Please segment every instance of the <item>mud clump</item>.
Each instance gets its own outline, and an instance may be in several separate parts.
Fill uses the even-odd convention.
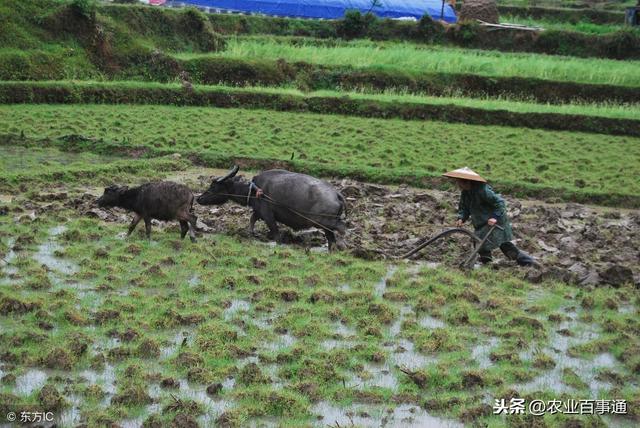
[[[534,329],[535,330],[544,330],[544,325],[538,320],[534,318],[527,317],[521,316],[522,317],[517,317],[512,319],[512,323],[516,325],[518,325],[530,327]]]
[[[160,384],[162,388],[175,389],[179,388],[179,383],[176,379],[169,377],[161,380]]]
[[[314,304],[319,302],[322,303],[332,303],[335,299],[335,298],[334,294],[329,291],[325,290],[319,290],[313,293],[312,293],[310,297],[309,298],[309,302]]]
[[[633,283],[634,279],[633,276],[633,272],[629,268],[619,265],[613,265],[604,271],[599,273],[600,277],[604,283],[610,285],[614,287],[619,287],[627,283]]]
[[[16,299],[6,296],[2,296],[0,299],[0,315],[19,314],[23,314],[34,311],[41,308],[40,303],[36,302],[27,302]]]
[[[0,382],[1,382],[5,385],[14,385],[16,380],[16,376],[12,373],[9,373],[0,378]]]
[[[223,428],[232,428],[236,427],[240,425],[236,419],[235,415],[231,412],[223,412],[216,420],[216,426]]]
[[[503,351],[503,352],[494,351],[490,353],[489,357],[492,362],[500,362],[504,361],[513,363],[517,364],[521,362],[519,356],[516,352]]]
[[[111,349],[107,351],[107,356],[110,361],[121,361],[131,356],[131,351],[129,348],[125,347],[117,347]]]
[[[264,375],[258,365],[254,363],[249,363],[242,368],[238,376],[238,382],[244,385],[267,384],[271,383],[271,380],[268,376]]]
[[[465,422],[472,422],[482,417],[489,416],[493,414],[493,409],[491,405],[485,404],[474,407],[468,408],[461,412],[460,419]]]
[[[299,296],[297,292],[293,290],[285,290],[280,293],[280,297],[283,301],[288,302],[293,302],[298,300]]]
[[[392,322],[395,318],[394,314],[392,310],[387,304],[370,303],[366,311],[371,315],[375,316],[380,322],[384,324],[388,324]]]
[[[383,298],[390,301],[395,302],[400,302],[407,301],[408,297],[406,293],[399,291],[388,291],[383,294]]]
[[[204,365],[204,360],[200,355],[190,352],[181,352],[178,356],[176,360],[176,364],[181,367],[189,369],[190,368],[200,367]]]
[[[551,357],[545,354],[537,354],[534,360],[533,365],[535,368],[548,370],[554,368],[556,364],[555,360]]]
[[[178,413],[174,418],[171,423],[171,428],[198,428],[199,426],[196,419],[191,415],[186,414],[182,413]]]
[[[53,411],[61,409],[65,406],[65,401],[61,394],[54,386],[50,384],[46,384],[40,391],[38,395],[38,402],[42,407],[43,411]]]
[[[470,371],[463,374],[462,383],[465,388],[473,388],[477,386],[485,386],[485,381],[483,376],[480,372],[474,371]]]
[[[195,401],[189,400],[184,400],[177,398],[173,397],[172,402],[163,408],[163,414],[172,413],[184,414],[189,415],[198,415],[203,413],[203,409],[201,405]]]
[[[116,395],[112,399],[112,404],[131,405],[142,405],[149,404],[153,401],[149,395],[144,387],[139,385],[133,385],[127,387],[122,391]]]
[[[206,389],[207,394],[214,396],[219,394],[222,392],[223,386],[221,383],[214,383],[209,385],[208,385]]]
[[[85,354],[91,341],[88,336],[81,333],[72,333],[69,338],[67,344],[67,349],[77,358],[78,358]]]
[[[105,309],[107,310],[100,310],[94,314],[94,322],[101,325],[113,320],[118,320],[120,317],[120,312],[116,310]]]
[[[420,388],[425,388],[428,384],[429,379],[427,375],[423,372],[419,370],[414,371],[404,368],[400,368],[400,371],[407,375],[412,382],[416,384]]]
[[[138,346],[136,350],[136,354],[142,358],[158,358],[161,353],[159,344],[155,341],[151,339],[144,339]]]
[[[136,339],[140,336],[139,333],[131,328],[128,328],[125,332],[112,331],[108,334],[113,337],[117,337],[119,339],[124,342],[130,342]]]
[[[143,428],[162,428],[165,426],[164,425],[161,419],[158,415],[154,414],[152,414],[143,422],[142,427]]]
[[[264,260],[253,257],[251,260],[252,262],[253,267],[257,269],[262,269],[266,268],[267,264]]]
[[[318,401],[322,398],[321,393],[319,387],[316,383],[312,382],[302,382],[295,385],[293,388],[301,394],[307,397],[310,401],[314,402]]]
[[[73,356],[66,350],[61,348],[54,348],[49,351],[47,355],[41,359],[42,364],[46,367],[52,369],[71,370],[75,363]]]
[[[261,278],[259,276],[253,275],[248,275],[246,278],[248,282],[249,282],[256,285],[260,285],[262,282]]]

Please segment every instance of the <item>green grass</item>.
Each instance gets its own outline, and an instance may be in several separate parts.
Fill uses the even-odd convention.
[[[634,6],[636,4],[636,0],[617,0],[611,1],[603,0],[586,2],[582,0],[497,0],[497,3],[501,5],[535,6],[544,7],[566,7],[570,8],[581,7],[592,7],[597,9],[601,8],[606,10],[610,8],[621,9]]]
[[[389,90],[379,93],[364,91],[337,91],[329,90],[303,91],[291,86],[279,87],[258,86],[248,87],[240,87],[220,85],[205,85],[193,84],[194,90],[205,92],[217,92],[266,94],[289,95],[300,97],[335,97],[374,101],[434,105],[450,105],[487,110],[504,110],[519,113],[540,113],[566,115],[575,115],[637,120],[640,116],[640,104],[592,103],[543,104],[532,101],[519,101],[500,97],[472,98],[461,96],[438,97],[420,93],[416,94],[406,91]],[[94,81],[90,80],[74,81],[53,81],[40,81],[33,85],[39,87],[62,85],[70,85],[74,88],[83,88],[87,87],[111,89],[123,89],[130,90],[134,94],[136,90],[145,89],[167,89],[178,90],[182,89],[182,83],[169,83],[126,81]],[[0,81],[0,84],[20,84],[17,82],[8,82]],[[144,99],[137,99],[141,104]]]
[[[602,35],[612,33],[620,30],[624,28],[621,21],[620,25],[610,24],[597,24],[587,21],[575,22],[561,22],[517,16],[503,15],[499,18],[501,23],[507,23],[525,25],[533,27],[540,27],[546,30],[572,31],[589,34]]]
[[[143,146],[169,153],[173,151],[196,154],[203,159],[228,159],[241,156],[254,159],[289,160],[293,154],[299,165],[317,172],[323,171],[390,180],[398,176],[434,177],[451,168],[466,165],[488,176],[495,183],[512,189],[552,189],[577,195],[637,195],[640,189],[635,173],[640,160],[640,146],[638,138],[481,126],[459,125],[431,122],[374,119],[265,111],[157,106],[79,106],[13,105],[0,107],[0,134],[24,134],[28,138],[53,138],[71,134],[117,142],[123,142],[124,146]]]
[[[450,104],[489,110],[504,110],[522,113],[540,113],[569,114],[628,119],[637,119],[640,115],[640,105],[634,104],[620,105],[612,103],[596,104],[583,104],[579,103],[563,104],[539,104],[534,102],[514,101],[508,99],[451,97],[439,97],[390,91],[380,94],[374,94],[359,92],[343,92],[322,90],[299,94],[309,96],[330,96],[334,97],[343,96],[358,99],[369,99],[373,100],[442,105]],[[287,93],[296,94],[300,91],[288,89]],[[260,88],[261,92],[267,88]]]
[[[293,46],[273,38],[266,38],[262,41],[227,39],[227,50],[216,55],[234,58],[273,59],[282,58],[291,62],[301,61],[325,65],[340,65],[356,67],[375,67],[425,73],[433,72],[450,73],[465,73],[499,77],[511,76],[546,79],[550,80],[630,86],[640,86],[639,61],[620,61],[600,59],[586,59],[533,54],[509,53],[418,45],[407,43],[377,43],[365,41],[352,42],[347,46],[328,47],[311,45]],[[175,56],[182,59],[198,58],[202,54],[180,53]]]
[[[594,325],[600,333],[596,340],[582,345],[580,357],[586,364],[602,352],[612,353],[616,365],[607,370],[619,380],[603,391],[599,398],[625,398],[631,407],[638,399],[637,380],[639,336],[626,333],[640,327],[635,312],[619,313],[618,303],[639,310],[631,289],[598,289],[588,294],[577,288],[556,283],[528,284],[510,272],[483,268],[465,274],[441,268],[416,270],[412,264],[400,264],[388,280],[383,295],[374,290],[389,268],[384,262],[359,260],[345,253],[321,254],[286,246],[273,247],[224,235],[205,235],[195,244],[179,240],[177,224],[154,229],[150,243],[139,230],[127,239],[120,236],[127,224],[104,223],[54,205],[43,211],[36,222],[0,222],[0,256],[8,258],[8,269],[0,268],[0,339],[9,345],[3,352],[3,379],[0,383],[1,411],[23,406],[42,407],[46,401],[38,385],[30,394],[18,394],[12,377],[19,378],[33,368],[47,371],[49,384],[66,400],[75,395],[81,417],[90,425],[104,425],[138,417],[147,419],[151,400],[158,402],[155,419],[168,426],[178,413],[185,413],[210,426],[222,412],[203,397],[207,385],[233,379],[211,402],[227,404],[227,417],[234,426],[273,420],[283,426],[328,425],[317,418],[316,402],[342,406],[363,406],[373,417],[404,402],[427,406],[430,413],[449,419],[475,420],[501,428],[506,420],[482,413],[484,397],[501,398],[515,386],[525,398],[554,399],[556,392],[546,389],[531,393],[519,386],[547,373],[547,369],[534,367],[529,357],[506,358],[523,352],[557,345],[550,340],[573,305],[581,326]],[[561,380],[575,387],[572,398],[593,398],[585,374],[579,371]],[[411,367],[411,377],[399,370],[407,367],[395,343],[413,344],[416,355],[428,360]],[[65,183],[54,180],[31,187],[31,193],[65,190]],[[164,380],[186,381],[199,395],[159,385]],[[377,385],[380,368],[387,367],[395,383]],[[46,270],[36,256],[54,245]],[[423,317],[439,319],[444,327],[422,327]],[[30,194],[17,193],[11,207],[24,205]],[[59,264],[74,265],[75,273],[57,271]],[[103,172],[99,180],[117,180],[115,172]],[[561,423],[563,416],[545,416],[547,424]],[[478,356],[476,346],[497,340]],[[70,401],[57,408],[57,415],[70,411]],[[326,348],[323,342],[337,339],[338,348]],[[113,386],[116,398],[102,401]],[[98,374],[96,384],[86,372]],[[630,421],[640,417],[633,409]],[[604,352],[597,343],[608,343]]]

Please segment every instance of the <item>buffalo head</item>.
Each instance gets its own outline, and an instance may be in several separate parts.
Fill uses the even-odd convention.
[[[231,180],[237,173],[240,168],[235,164],[226,175],[213,180],[208,190],[197,198],[197,202],[202,205],[221,205],[228,201],[231,194],[233,194],[233,184]]]
[[[97,201],[99,207],[112,207],[118,205],[123,192],[124,192],[129,188],[126,186],[119,186],[113,185],[104,189],[104,193]]]

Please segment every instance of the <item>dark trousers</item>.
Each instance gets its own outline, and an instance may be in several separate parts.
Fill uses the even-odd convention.
[[[500,249],[507,258],[511,260],[517,261],[519,256],[521,252],[512,242],[506,242],[500,245]],[[491,251],[481,251],[477,254],[479,254],[479,258],[481,263],[488,263],[492,261]]]

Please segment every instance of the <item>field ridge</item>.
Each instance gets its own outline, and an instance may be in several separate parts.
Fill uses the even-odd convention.
[[[444,105],[351,98],[347,96],[305,96],[262,91],[252,91],[230,88],[195,88],[187,90],[181,87],[162,85],[122,85],[115,83],[38,82],[0,82],[0,104],[28,103],[35,104],[154,104],[184,106],[203,106],[223,108],[271,109],[276,111],[305,112],[377,118],[398,118],[406,120],[424,120],[481,125],[493,125],[617,135],[640,136],[640,120],[613,118],[584,115],[529,112],[525,113],[452,105]]]

